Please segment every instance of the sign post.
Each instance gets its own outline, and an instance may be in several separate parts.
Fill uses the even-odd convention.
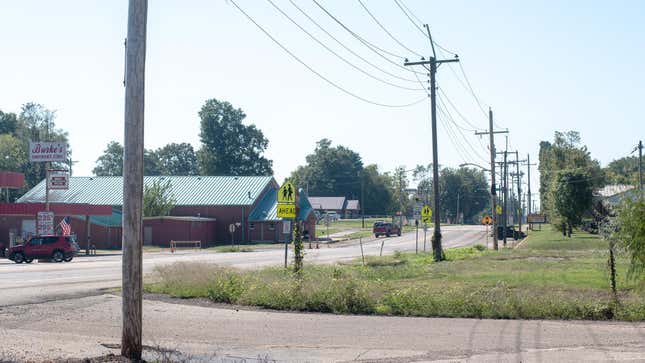
[[[234,247],[234,233],[236,230],[236,225],[233,223],[232,222],[229,226],[229,232],[231,235],[231,246]]]
[[[483,217],[482,218],[482,225],[483,223],[486,227],[486,246],[488,250],[489,231],[489,225],[493,224],[493,220],[491,216],[487,215]]]
[[[287,181],[279,188],[277,195],[277,218],[283,218],[283,229],[287,221],[291,228],[291,221],[296,222],[296,191],[295,187],[292,183]],[[285,238],[285,259],[284,263],[286,269],[288,266],[288,246],[290,238]],[[288,218],[288,221],[284,220]]]

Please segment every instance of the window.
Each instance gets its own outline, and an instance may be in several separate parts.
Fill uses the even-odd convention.
[[[249,230],[254,230],[255,228],[255,224],[253,223],[249,223]]]
[[[35,246],[40,246],[42,243],[42,239],[40,238],[32,238],[29,243],[30,245]]]
[[[275,230],[275,223],[270,223],[268,229],[272,231]]]
[[[45,237],[44,239],[43,237],[42,243],[43,245],[48,244],[53,244],[57,242],[58,241],[58,237]]]

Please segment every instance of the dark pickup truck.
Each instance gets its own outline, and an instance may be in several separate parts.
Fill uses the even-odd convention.
[[[401,236],[401,228],[393,223],[383,222],[376,222],[373,226],[373,233],[377,239],[381,235],[389,236],[395,234],[398,236]]]

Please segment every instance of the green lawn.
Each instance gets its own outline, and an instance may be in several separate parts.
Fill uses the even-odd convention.
[[[545,226],[541,232],[532,232],[521,248],[492,251],[473,247],[445,250],[447,261],[434,263],[430,254],[396,254],[385,257],[367,257],[365,267],[360,260],[338,265],[308,265],[305,255],[305,270],[296,276],[290,269],[271,268],[254,271],[241,271],[204,264],[178,264],[157,268],[156,283],[146,284],[146,291],[165,293],[181,297],[207,297],[213,301],[267,307],[277,309],[342,313],[489,318],[604,319],[645,320],[645,287],[625,278],[627,262],[623,255],[618,257],[618,304],[609,292],[606,243],[597,237],[582,232],[574,234],[573,239],[561,238],[558,233]]]

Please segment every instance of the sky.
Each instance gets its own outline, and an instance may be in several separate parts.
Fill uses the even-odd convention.
[[[318,40],[347,60],[352,67],[324,48],[274,8],[268,0],[237,0],[183,1],[157,0],[149,1],[146,73],[145,148],[157,148],[172,142],[188,142],[199,149],[199,108],[210,98],[228,101],[248,114],[245,122],[258,125],[270,142],[265,155],[272,160],[276,178],[280,183],[312,152],[318,139],[326,138],[359,152],[365,164],[377,164],[381,171],[390,171],[401,164],[408,169],[432,161],[429,104],[425,90],[410,90],[393,87],[421,88],[411,70],[417,71],[422,83],[427,81],[426,70],[402,66],[404,56],[414,61],[432,54],[429,41],[416,27],[415,17],[430,25],[435,42],[459,55],[461,66],[444,64],[438,69],[437,80],[444,107],[450,110],[453,121],[439,111],[439,164],[454,167],[466,162],[489,166],[488,139],[474,136],[474,130],[489,129],[485,111],[491,106],[497,127],[508,130],[509,149],[537,161],[540,140],[552,140],[554,131],[578,130],[590,151],[603,165],[629,154],[645,133],[643,99],[645,44],[645,1],[460,1],[398,0],[414,13],[410,21],[393,0],[361,0],[365,6],[392,36],[387,35],[356,0],[316,0],[355,34],[393,55],[378,55],[351,35],[310,0],[292,0],[338,42],[319,29],[288,0],[271,0]],[[17,113],[25,102],[36,102],[56,111],[56,126],[68,131],[75,164],[74,175],[90,175],[95,162],[110,141],[123,139],[124,89],[123,80],[127,11],[127,1],[69,0],[58,1],[0,0],[0,111]],[[289,56],[233,5],[238,4],[248,15],[311,69]],[[364,101],[398,106],[424,100],[410,107],[382,107]],[[343,92],[313,73],[310,69],[362,100]],[[537,168],[532,169],[533,193],[537,194]],[[496,135],[497,150],[504,148],[505,135]],[[453,54],[437,49],[439,59],[453,58]],[[339,42],[372,65],[343,48]],[[452,102],[463,118],[450,106]],[[469,81],[477,100],[468,88]]]

